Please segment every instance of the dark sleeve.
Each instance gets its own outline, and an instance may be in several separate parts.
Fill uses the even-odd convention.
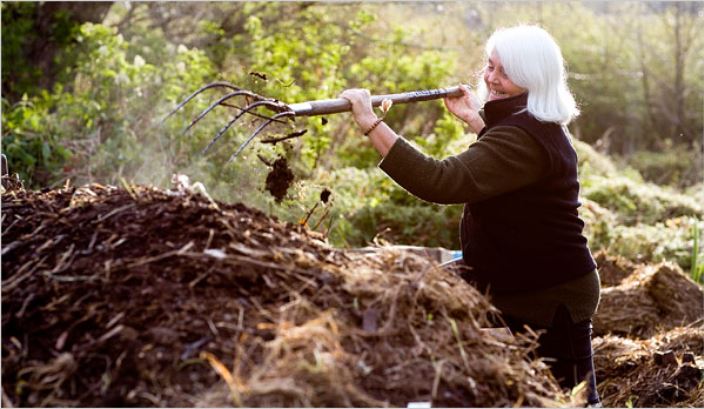
[[[499,126],[492,129],[463,152],[440,161],[424,155],[402,138],[397,140],[378,166],[402,187],[419,198],[430,202],[446,204],[473,203],[526,186],[537,181],[549,171],[549,155],[538,142],[520,128],[507,126]]]

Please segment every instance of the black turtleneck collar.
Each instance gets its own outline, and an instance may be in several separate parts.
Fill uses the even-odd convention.
[[[507,98],[485,102],[484,111],[486,125],[485,129],[490,128],[502,120],[513,114],[517,113],[525,109],[527,105],[527,101],[528,93],[526,92],[519,95]]]

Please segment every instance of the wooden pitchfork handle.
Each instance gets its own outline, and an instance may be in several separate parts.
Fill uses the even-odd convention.
[[[413,91],[402,93],[382,95],[373,95],[371,98],[372,106],[377,107],[381,105],[383,100],[390,99],[394,104],[398,104],[432,100],[448,97],[454,97],[461,96],[462,92],[459,85],[454,87],[428,90]],[[339,113],[351,111],[352,105],[347,99],[342,98],[338,99],[333,99],[310,101],[292,104],[287,106],[297,116],[310,116]]]

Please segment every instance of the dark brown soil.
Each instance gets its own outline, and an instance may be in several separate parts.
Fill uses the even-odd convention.
[[[602,287],[609,287],[619,285],[623,279],[630,275],[638,266],[635,264],[622,257],[609,255],[605,250],[601,250],[594,255],[595,260],[597,264]]]
[[[639,338],[649,338],[662,331],[692,324],[704,320],[704,289],[690,278],[674,263],[665,262],[655,265],[640,265],[628,276],[620,280],[620,285],[602,288],[598,310],[593,320],[595,335],[614,334]]]
[[[704,388],[701,384],[703,370],[702,355],[704,351],[704,328],[700,327],[683,327],[659,334],[647,340],[637,340],[611,335],[595,338],[593,342],[595,356],[594,360],[599,391],[603,400],[604,407],[627,407],[630,403],[634,407],[704,407]]]
[[[603,286],[598,312],[594,318],[594,361],[599,392],[605,407],[704,407],[704,386],[701,382],[704,368],[704,289],[693,281],[677,266],[667,262],[656,265],[636,265],[620,257],[601,252],[596,255]]]
[[[266,190],[274,197],[277,202],[281,202],[285,198],[286,194],[294,179],[294,175],[288,165],[288,163],[285,157],[280,157],[275,160],[272,166],[272,169],[267,176],[266,181]]]
[[[197,354],[205,349],[221,356],[232,354],[240,335],[272,339],[273,329],[257,328],[257,323],[270,321],[258,306],[290,302],[290,295],[279,290],[283,287],[295,288],[299,294],[316,302],[318,289],[335,282],[335,278],[315,268],[282,277],[278,268],[267,267],[267,261],[256,257],[257,250],[240,245],[253,238],[262,248],[284,246],[330,256],[330,251],[312,243],[302,230],[270,220],[260,212],[238,205],[220,205],[220,213],[201,196],[173,197],[155,189],[137,188],[131,191],[94,185],[86,189],[53,191],[42,194],[23,192],[3,196],[2,318],[3,388],[17,406],[155,406],[154,398],[175,406],[193,406],[184,398],[216,383],[220,378]],[[225,260],[207,249],[219,249],[231,256]],[[251,360],[261,354],[256,349],[249,352]]]

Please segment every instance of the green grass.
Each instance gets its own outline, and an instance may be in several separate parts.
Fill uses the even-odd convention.
[[[694,223],[692,227],[693,244],[692,248],[691,259],[691,269],[690,273],[693,280],[698,283],[703,284],[702,279],[704,275],[704,258],[701,251],[699,241],[701,236],[698,223]]]

